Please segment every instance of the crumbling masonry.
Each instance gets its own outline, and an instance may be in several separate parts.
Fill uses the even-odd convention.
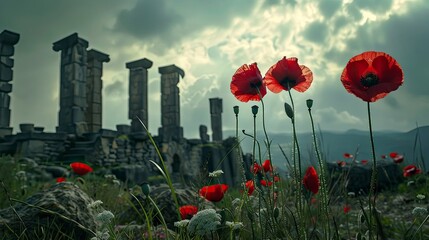
[[[39,163],[56,165],[67,164],[73,161],[84,161],[94,165],[105,167],[122,179],[135,182],[150,181],[160,174],[149,160],[159,161],[155,147],[150,141],[142,123],[148,127],[148,71],[153,65],[152,61],[144,58],[126,63],[126,67],[129,71],[129,86],[128,117],[131,121],[130,125],[118,124],[116,130],[102,129],[102,86],[103,64],[110,61],[109,55],[93,49],[87,50],[89,43],[74,33],[53,43],[53,51],[61,52],[60,65],[60,89],[58,123],[55,133],[44,132],[42,128],[30,123],[20,123],[20,132],[13,134],[10,125],[10,98],[12,75],[14,45],[18,43],[19,34],[5,30],[0,35],[0,155],[11,155],[17,158],[30,158]],[[180,121],[180,93],[177,85],[186,73],[174,64],[158,68],[161,78],[161,125],[154,139],[169,170],[175,180],[193,180],[204,175],[202,171],[212,171],[220,165],[225,173],[221,181],[230,185],[238,184],[241,175],[239,161],[244,158],[235,151],[229,151],[235,144],[235,138],[222,139],[222,99],[214,98],[209,101],[212,131],[212,141],[210,141],[205,124],[199,126],[201,139],[185,139]]]

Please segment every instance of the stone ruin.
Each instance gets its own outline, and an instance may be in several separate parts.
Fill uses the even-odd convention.
[[[152,66],[153,62],[145,58],[126,63],[125,67],[129,70],[129,89],[128,116],[131,125],[118,124],[115,130],[103,129],[102,124],[102,86],[103,64],[110,61],[109,55],[93,49],[87,50],[89,43],[74,33],[52,44],[53,50],[61,53],[60,68],[60,107],[56,132],[45,132],[43,128],[30,123],[20,123],[20,132],[13,134],[10,125],[10,99],[12,75],[14,47],[19,41],[20,34],[5,30],[0,35],[0,155],[10,155],[16,158],[31,158],[39,164],[53,165],[58,164],[67,164],[74,161],[83,161],[110,169],[127,180],[136,182],[149,181],[159,175],[156,168],[149,160],[160,161],[154,147],[141,122],[148,127],[148,71]],[[200,139],[186,139],[183,135],[183,129],[180,122],[180,92],[177,84],[185,75],[182,69],[173,64],[159,68],[161,89],[161,126],[158,131],[158,136],[153,136],[170,173],[175,180],[203,180],[206,172],[220,169],[224,171],[222,182],[232,185],[238,184],[241,180],[239,161],[245,161],[247,167],[249,160],[244,160],[242,153],[238,155],[237,151],[229,151],[235,144],[235,138],[222,139],[222,98],[213,98],[209,100],[212,132],[211,142],[205,125],[199,125]]]

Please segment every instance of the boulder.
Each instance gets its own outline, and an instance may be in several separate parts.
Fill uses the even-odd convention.
[[[331,186],[337,190],[341,190],[345,187],[347,192],[362,193],[368,193],[370,186],[372,170],[372,164],[363,165],[359,164],[351,165],[340,166],[336,163],[327,163],[327,167],[330,178]],[[377,182],[376,187],[377,191],[385,190],[396,186],[403,181],[402,172],[398,164],[393,163],[389,162],[379,161],[377,164]]]
[[[38,239],[42,236],[58,239],[90,239],[95,231],[96,225],[93,212],[87,208],[88,204],[94,201],[90,197],[77,186],[68,182],[64,182],[53,185],[48,189],[37,193],[30,197],[26,200],[18,203],[12,207],[0,210],[0,235],[5,239],[13,239],[25,231],[25,236],[29,239]]]

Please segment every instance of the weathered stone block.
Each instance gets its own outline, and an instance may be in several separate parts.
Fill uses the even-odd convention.
[[[10,96],[6,93],[0,92],[0,108],[9,108],[10,104]]]
[[[0,64],[0,81],[2,81],[7,82],[12,80],[13,78],[13,70],[9,67],[6,66],[2,64]]]
[[[6,108],[0,108],[0,127],[9,127],[10,125],[10,113],[11,113],[10,109]]]
[[[12,91],[12,84],[7,83],[3,82],[0,82],[0,92],[9,93]]]
[[[5,56],[10,56],[14,55],[14,46],[12,45],[6,44],[2,44],[0,41],[0,55]]]
[[[4,56],[0,56],[0,63],[6,66],[6,67],[10,67],[10,68],[14,66],[14,59]]]

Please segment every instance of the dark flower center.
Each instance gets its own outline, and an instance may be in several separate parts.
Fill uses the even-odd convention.
[[[253,88],[260,88],[258,87],[262,86],[262,81],[256,80],[258,81],[252,81],[250,82],[250,86]]]
[[[378,84],[379,80],[378,76],[373,73],[368,73],[366,76],[361,78],[361,83],[364,87],[368,88],[373,86],[377,84]]]
[[[292,79],[288,77],[284,77],[286,78],[282,79],[282,81],[280,81],[282,86],[285,86],[283,87],[290,89],[288,88],[293,88],[296,84],[296,80]]]

